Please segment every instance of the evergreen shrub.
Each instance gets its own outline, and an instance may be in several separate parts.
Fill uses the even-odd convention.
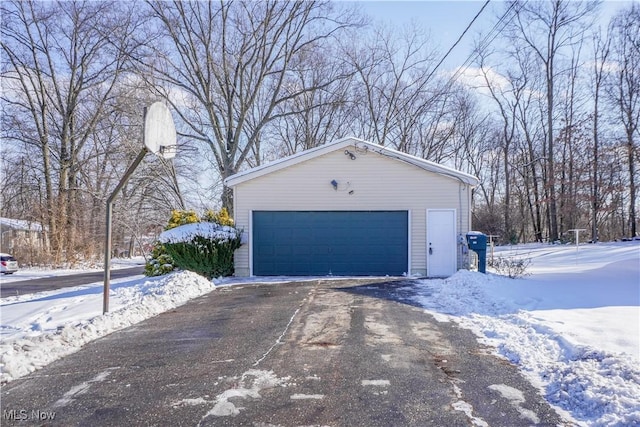
[[[164,245],[167,252],[173,259],[176,265],[181,269],[192,271],[209,279],[222,276],[229,276],[233,274],[234,270],[234,251],[240,247],[240,233],[236,233],[233,237],[216,239],[198,235],[194,235],[190,241],[185,242],[165,243]]]
[[[144,274],[151,277],[163,275],[174,271],[176,267],[173,259],[166,251],[165,247],[159,242],[155,242],[152,251],[151,258],[145,265],[145,269]]]
[[[172,210],[171,216],[165,229],[166,230],[172,229],[182,225],[201,222],[198,216],[195,211],[191,210],[186,211],[178,210]]]
[[[145,275],[150,277],[163,275],[174,271],[177,267],[172,257],[167,252],[163,244],[159,242],[155,242],[152,249],[151,258],[145,263]],[[172,210],[170,218],[164,230],[169,230],[185,224],[196,223],[200,221],[195,211],[191,210],[186,211],[178,210]]]
[[[209,222],[213,222],[225,226],[234,226],[234,220],[230,216],[226,208],[222,207],[218,212],[208,209],[203,216],[202,221]]]
[[[193,210],[187,211],[174,210],[164,231],[154,246],[151,260],[145,265],[145,274],[150,277],[168,273],[178,268],[195,272],[210,279],[216,277],[233,275],[234,269],[234,251],[240,247],[241,232],[233,227],[233,220],[223,207],[220,211],[207,210],[201,220]]]

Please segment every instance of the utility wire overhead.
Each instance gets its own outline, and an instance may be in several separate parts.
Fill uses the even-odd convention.
[[[492,0],[486,0],[486,1],[478,13],[474,17],[462,33],[437,64],[430,73],[425,81],[431,80],[430,79],[440,66],[444,62],[448,56],[452,51],[459,43],[468,31],[473,24],[481,14],[490,2]]]
[[[479,54],[478,52],[484,49],[492,43],[495,39],[506,27],[511,21],[515,15],[511,13],[518,5],[518,2],[513,2],[502,15],[483,39],[479,42],[478,47],[475,51],[471,53],[463,63],[449,79],[447,86],[451,84],[461,75],[466,71]],[[505,21],[505,20],[510,13],[512,17]]]

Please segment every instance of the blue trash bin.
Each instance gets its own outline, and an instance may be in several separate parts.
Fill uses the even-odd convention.
[[[482,273],[486,273],[486,264],[487,242],[487,235],[480,232],[474,231],[469,231],[466,236],[469,249],[475,252],[478,256],[478,271]]]

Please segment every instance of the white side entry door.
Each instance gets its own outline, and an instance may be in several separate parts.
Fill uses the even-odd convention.
[[[456,213],[455,209],[429,209],[427,212],[427,273],[428,277],[447,277],[452,275],[456,272],[457,268],[456,237]]]

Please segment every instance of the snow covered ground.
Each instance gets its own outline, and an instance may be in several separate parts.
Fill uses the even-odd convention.
[[[416,300],[440,321],[453,321],[476,332],[480,340],[496,348],[497,353],[516,363],[552,404],[580,424],[589,426],[640,425],[640,271],[640,241],[576,246],[531,245],[496,249],[496,255],[529,258],[531,276],[521,279],[509,279],[501,276],[462,271],[445,280],[423,280]],[[112,281],[109,313],[102,315],[102,282],[78,287],[0,299],[0,381],[6,382],[24,375],[77,350],[90,341],[180,305],[195,297],[214,290],[217,285],[230,285],[264,280],[235,278],[212,282],[189,272],[179,272],[157,278],[136,277]],[[19,279],[19,275],[1,277],[0,284]],[[22,269],[21,275],[39,274]],[[284,281],[288,278],[273,278],[269,282]]]
[[[443,281],[424,281],[421,295],[415,299],[442,321],[453,321],[476,332],[481,341],[495,347],[499,353],[518,365],[532,383],[540,387],[547,400],[580,424],[598,426],[623,426],[640,425],[640,246],[639,241],[591,245],[567,246],[531,245],[496,249],[496,256],[531,259],[529,278],[517,279],[462,271]]]

